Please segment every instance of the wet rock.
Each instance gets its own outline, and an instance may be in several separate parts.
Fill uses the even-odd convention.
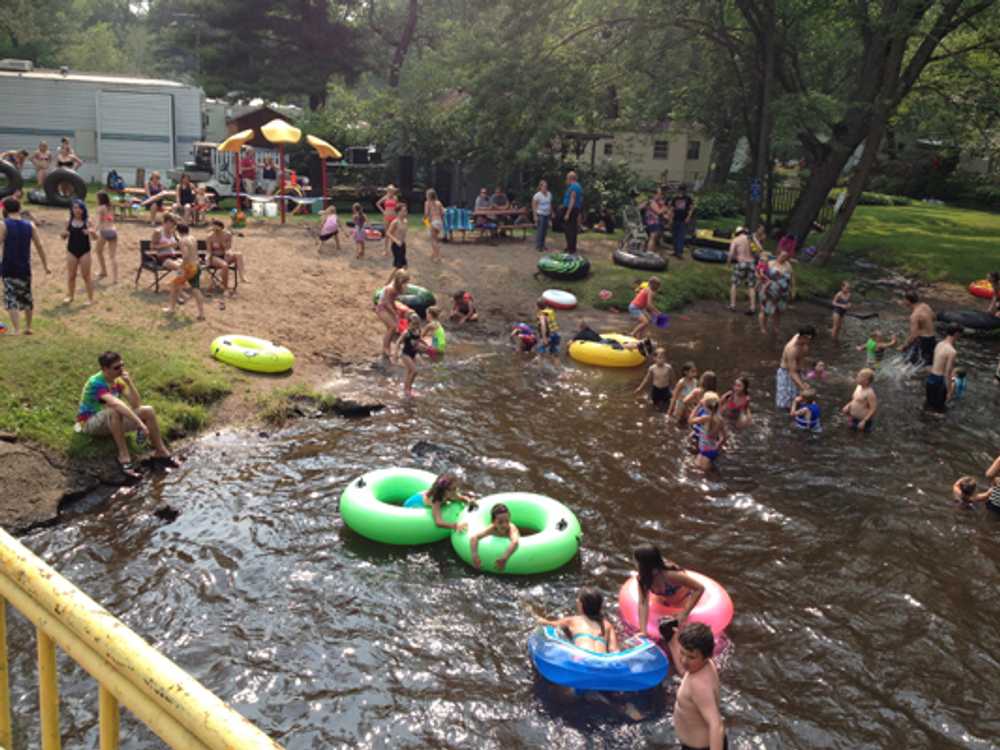
[[[168,505],[166,505],[154,510],[153,515],[159,519],[164,521],[167,523],[171,523],[179,517],[179,511]]]
[[[365,417],[384,409],[385,405],[379,402],[359,400],[348,398],[338,398],[331,408],[333,412],[341,416],[352,418]]]
[[[61,471],[54,467],[42,453],[24,445],[0,441],[0,523],[10,528],[19,529],[54,519],[58,514],[60,503],[64,496],[74,489]]]

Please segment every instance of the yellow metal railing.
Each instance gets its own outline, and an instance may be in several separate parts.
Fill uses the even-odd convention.
[[[118,750],[120,706],[124,706],[174,750],[281,750],[280,746],[46,564],[0,528],[0,748],[12,748],[12,735],[6,624],[7,601],[36,626],[37,637],[41,750],[60,750],[59,703],[55,650],[57,645],[99,683],[100,750]]]

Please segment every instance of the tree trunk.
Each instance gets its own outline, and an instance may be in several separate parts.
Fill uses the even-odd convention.
[[[771,100],[774,80],[776,49],[776,20],[773,0],[767,0],[765,11],[768,26],[761,32],[762,54],[762,72],[759,89],[760,93],[757,107],[756,130],[756,139],[751,139],[754,149],[754,163],[753,178],[762,188],[765,183],[770,161],[771,118]],[[747,219],[747,226],[756,227],[759,222],[761,210],[761,200],[751,199]]]
[[[399,41],[396,46],[392,61],[390,65],[388,83],[391,88],[398,88],[401,70],[413,38],[419,16],[419,0],[409,0],[407,18]]]
[[[727,182],[735,156],[738,140],[738,133],[732,129],[720,131],[713,144],[713,160],[702,187],[708,189],[723,187]]]

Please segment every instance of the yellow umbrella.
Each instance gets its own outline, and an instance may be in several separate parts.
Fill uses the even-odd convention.
[[[281,223],[284,224],[286,211],[284,191],[284,148],[285,144],[293,144],[299,142],[301,138],[301,130],[283,120],[275,118],[260,128],[262,134],[268,141],[279,145],[280,172],[279,193],[281,204]]]
[[[342,155],[340,151],[324,140],[312,135],[307,135],[306,140],[316,151],[321,160],[322,168],[322,186],[323,208],[326,208],[327,183],[326,158],[341,159]]]
[[[233,153],[235,162],[233,171],[234,177],[234,193],[236,196],[237,210],[240,206],[239,191],[239,172],[238,155],[243,146],[254,137],[254,131],[251,129],[247,129],[230,136],[217,146],[217,151],[224,153]]]

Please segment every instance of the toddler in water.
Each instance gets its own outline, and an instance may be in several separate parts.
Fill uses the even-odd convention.
[[[459,323],[473,322],[478,320],[478,316],[472,295],[464,290],[456,292],[453,296],[453,307],[450,317],[452,321]]]
[[[574,644],[598,653],[611,653],[619,651],[616,632],[612,624],[602,615],[603,597],[598,590],[588,587],[580,589],[576,602],[577,614],[553,620],[536,616],[536,622],[541,625],[548,625],[562,629]]]
[[[479,540],[491,535],[503,538],[508,538],[510,542],[503,555],[496,559],[495,563],[498,570],[502,571],[510,557],[514,554],[519,544],[520,534],[518,529],[511,521],[510,511],[504,503],[499,503],[491,508],[491,524],[481,531],[471,537],[470,544],[472,564],[477,569],[481,568],[481,562],[478,552],[478,546]]]
[[[723,416],[735,423],[736,428],[744,428],[750,425],[752,420],[749,391],[750,382],[748,376],[742,375],[734,381],[732,390],[725,392],[721,398],[721,409]]]
[[[673,369],[667,362],[667,353],[665,348],[659,346],[655,352],[654,364],[650,366],[643,380],[635,390],[633,394],[638,395],[649,385],[651,386],[650,397],[654,407],[657,411],[666,412],[670,404],[674,379]]]
[[[800,429],[818,433],[822,431],[821,420],[821,411],[819,406],[816,402],[816,392],[811,389],[805,389],[802,393],[796,396],[790,408],[790,416],[794,418],[795,425]]]
[[[869,368],[864,368],[857,374],[857,384],[850,401],[842,409],[842,413],[849,416],[850,429],[858,431],[869,432],[873,429],[873,419],[878,407],[877,398],[872,385],[875,375],[874,371]]]
[[[319,240],[321,244],[333,238],[337,250],[340,251],[339,232],[339,224],[337,210],[335,205],[332,205],[320,214],[322,222],[319,236]]]
[[[698,416],[692,416],[689,420],[689,424],[696,429],[700,428],[697,438],[697,452],[696,465],[703,470],[707,470],[712,467],[719,456],[728,434],[725,420],[719,415],[720,400],[718,394],[713,391],[706,391],[700,402],[700,412]]]
[[[806,379],[810,380],[814,380],[818,382],[826,382],[828,378],[828,373],[825,362],[818,360],[814,362],[813,366],[806,374]]]
[[[516,342],[517,347],[516,351],[519,353],[527,353],[531,352],[537,342],[537,337],[533,328],[527,324],[522,322],[514,325],[509,337]]]
[[[964,395],[967,385],[967,374],[965,368],[955,368],[952,379],[951,400],[957,401]]]
[[[866,350],[866,361],[867,367],[877,370],[881,363],[885,350],[892,347],[896,346],[897,338],[894,334],[891,340],[882,340],[882,331],[875,329],[865,343],[857,347],[858,351]]]
[[[540,353],[558,354],[558,350],[561,339],[558,329],[555,312],[543,299],[539,298],[536,303],[537,313],[536,321],[538,325],[539,337],[541,342]]]
[[[453,523],[445,521],[442,515],[442,508],[445,504],[456,502],[466,504],[471,503],[471,499],[460,494],[460,483],[456,476],[450,472],[439,475],[428,490],[416,493],[407,499],[403,504],[403,508],[430,508],[436,526],[460,532],[467,530],[467,522]]]

